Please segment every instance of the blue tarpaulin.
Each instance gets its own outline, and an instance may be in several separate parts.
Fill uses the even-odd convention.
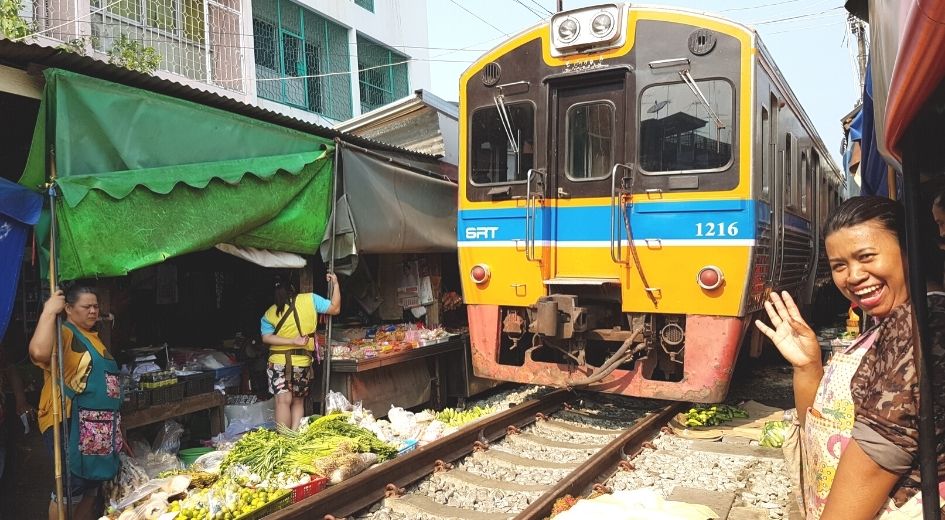
[[[0,339],[5,334],[12,312],[25,244],[30,228],[38,222],[43,204],[42,196],[18,184],[0,178]]]
[[[851,135],[855,129],[862,135],[861,144],[861,162],[860,166],[861,188],[861,195],[875,195],[888,197],[889,193],[887,181],[887,164],[882,157],[876,140],[871,69],[871,60],[867,65],[862,108],[860,115],[856,118],[851,126]]]

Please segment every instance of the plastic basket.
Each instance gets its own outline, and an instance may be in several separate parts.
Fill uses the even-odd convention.
[[[326,486],[329,478],[312,475],[311,480],[307,483],[298,485],[291,488],[293,503],[297,503],[304,499],[314,495],[323,490]]]
[[[166,402],[177,402],[181,401],[184,397],[186,384],[184,383],[177,383],[173,385],[166,388]]]
[[[239,381],[242,373],[243,363],[237,363],[230,366],[218,368],[213,370],[213,377],[214,381],[223,381],[225,386],[239,386]]]
[[[178,455],[182,463],[187,467],[191,466],[199,457],[207,453],[214,451],[213,448],[205,447],[197,447],[193,448],[189,448],[180,450]]]
[[[167,403],[168,391],[168,387],[161,387],[163,388],[148,389],[144,390],[148,404],[152,406],[158,405],[162,405]]]
[[[160,405],[174,402],[178,402],[182,400],[184,396],[184,392],[185,384],[181,383],[176,383],[169,386],[147,390],[144,391],[147,396],[147,402],[151,405]],[[142,407],[140,403],[139,401],[139,407]]]
[[[181,378],[185,385],[184,393],[186,397],[212,392],[214,385],[214,372],[200,372],[200,373],[183,376]]]
[[[286,490],[284,494],[274,500],[269,502],[257,509],[246,514],[235,517],[235,520],[259,520],[272,513],[289,506],[293,503],[293,493],[287,490]]]

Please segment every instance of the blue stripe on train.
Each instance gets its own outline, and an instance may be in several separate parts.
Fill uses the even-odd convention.
[[[717,201],[674,201],[637,203],[632,206],[631,221],[635,239],[657,238],[665,240],[734,239],[755,239],[756,202],[748,200],[721,200]],[[536,239],[563,241],[610,241],[610,226],[611,210],[609,206],[589,206],[585,207],[541,208],[537,211]],[[459,211],[458,240],[463,241],[507,241],[524,239],[524,208],[505,209],[472,209]],[[617,222],[620,238],[626,238],[623,222]]]

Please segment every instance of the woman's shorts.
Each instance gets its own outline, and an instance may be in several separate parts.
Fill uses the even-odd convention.
[[[68,480],[65,474],[65,460],[67,451],[64,443],[65,439],[61,437],[62,447],[62,459],[63,469],[62,474],[64,493],[68,498],[65,502],[71,505],[76,505],[87,495],[96,495],[104,482],[100,481],[85,479],[74,474],[69,475]],[[51,458],[55,457],[53,448],[54,444],[53,428],[51,427],[42,433],[44,443]],[[51,501],[56,502],[56,497],[54,490],[51,494]],[[68,481],[69,486],[66,485]]]
[[[313,376],[313,371],[311,366],[304,367],[292,366],[292,380],[289,382],[286,381],[284,364],[275,364],[270,362],[267,366],[267,370],[269,390],[272,395],[277,395],[284,392],[291,392],[294,397],[308,397]]]

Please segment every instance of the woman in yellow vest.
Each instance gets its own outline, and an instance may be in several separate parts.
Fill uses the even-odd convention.
[[[275,282],[274,295],[275,304],[268,309],[261,320],[261,338],[264,343],[270,345],[270,353],[267,371],[270,391],[275,397],[275,418],[277,423],[293,429],[297,428],[304,413],[304,398],[308,396],[312,375],[312,352],[315,348],[314,336],[319,313],[337,315],[340,311],[340,289],[335,273],[328,273],[326,277],[331,287],[331,301],[314,293],[296,294],[295,289],[289,284],[279,281]]]

